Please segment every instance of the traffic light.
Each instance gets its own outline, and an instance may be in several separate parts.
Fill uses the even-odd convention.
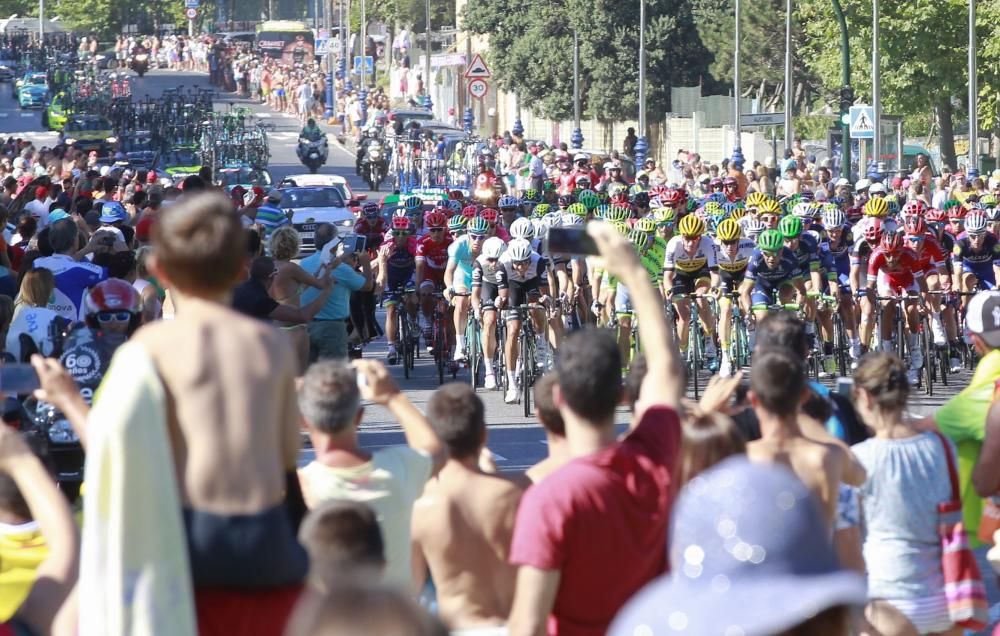
[[[844,86],[840,88],[839,99],[840,111],[843,113],[849,111],[855,100],[854,89],[850,86]]]

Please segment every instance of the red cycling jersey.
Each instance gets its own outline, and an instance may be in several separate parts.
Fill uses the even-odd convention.
[[[926,233],[919,252],[916,252],[918,260],[917,269],[927,274],[937,273],[938,267],[943,265],[946,261],[944,253],[940,245],[932,233]]]
[[[437,282],[443,282],[444,274],[448,259],[448,247],[451,241],[450,236],[439,242],[435,242],[431,236],[425,236],[417,240],[416,261],[424,263],[423,279],[431,279]]]
[[[923,271],[919,267],[919,257],[910,249],[904,248],[892,264],[888,262],[886,252],[880,247],[873,252],[868,264],[867,278],[871,282],[875,282],[880,272],[886,276],[888,286],[894,290],[905,290],[912,286],[915,278],[923,278]]]
[[[356,234],[365,236],[367,248],[377,250],[382,243],[389,228],[388,223],[380,216],[373,219],[362,217],[356,221],[354,228]]]

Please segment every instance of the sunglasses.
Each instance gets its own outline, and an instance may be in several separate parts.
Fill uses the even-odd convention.
[[[429,228],[429,232],[444,232],[444,228]]]
[[[478,242],[481,241],[485,240],[486,236],[485,235],[475,234],[470,234],[471,240]]]
[[[525,259],[527,260],[522,260],[512,261],[515,266],[526,266],[530,264],[530,259]]]
[[[905,237],[908,242],[919,243],[917,242],[921,242],[925,239],[924,238],[923,236],[909,235]]]
[[[986,233],[987,232],[983,231],[981,232],[969,232],[968,235],[970,239],[981,239],[981,238],[985,237]]]
[[[733,246],[738,244],[739,240],[740,239],[735,239],[731,240],[726,240],[720,241],[726,246]]]
[[[486,261],[489,263],[494,263],[498,262],[499,259],[497,258],[486,258]]]
[[[131,318],[131,313],[127,311],[120,311],[116,312],[110,311],[102,311],[97,313],[97,318],[99,322],[128,322]]]
[[[771,257],[775,257],[779,256],[781,252],[779,251],[762,250],[763,255],[766,256]]]
[[[395,237],[405,237],[411,234],[407,231],[393,231],[392,234]]]

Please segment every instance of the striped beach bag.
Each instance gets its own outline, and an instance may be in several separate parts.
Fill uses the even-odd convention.
[[[952,490],[951,500],[938,505],[938,530],[942,546],[942,566],[945,584],[945,591],[950,617],[955,625],[972,630],[982,630],[990,623],[985,587],[974,555],[969,546],[967,534],[962,518],[962,508],[958,478],[951,447],[940,433],[936,433],[945,451]]]

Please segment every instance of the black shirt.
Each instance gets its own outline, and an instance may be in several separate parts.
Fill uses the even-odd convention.
[[[232,305],[234,309],[249,316],[268,321],[271,314],[280,304],[269,296],[267,289],[256,280],[250,279],[235,288],[232,301]]]

